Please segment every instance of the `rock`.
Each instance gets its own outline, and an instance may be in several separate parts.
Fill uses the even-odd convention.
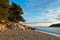
[[[0,31],[2,32],[6,30],[7,30],[6,25],[2,24],[0,24]]]
[[[35,28],[32,28],[32,27],[20,24],[18,23],[10,22],[6,24],[0,24],[0,31],[4,31],[8,29],[19,30],[19,29],[24,30],[35,30]]]
[[[25,31],[27,29],[31,30],[35,30],[36,29],[29,26],[23,25],[24,28],[25,26]]]
[[[27,29],[22,25],[18,24],[19,29],[23,30]]]

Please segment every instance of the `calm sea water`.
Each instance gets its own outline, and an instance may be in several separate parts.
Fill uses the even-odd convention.
[[[42,27],[38,26],[40,27],[36,26],[38,27],[33,27],[35,28],[39,31],[47,32],[50,33],[59,34],[60,36],[60,27]]]

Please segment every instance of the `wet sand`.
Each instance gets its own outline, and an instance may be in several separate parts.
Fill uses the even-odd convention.
[[[40,32],[39,32],[32,30],[17,30],[9,29],[3,32],[0,32],[0,40],[60,40],[60,37],[58,37],[51,35]]]

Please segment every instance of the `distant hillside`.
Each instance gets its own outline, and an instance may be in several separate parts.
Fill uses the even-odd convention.
[[[60,27],[60,23],[56,24],[53,24],[48,27]]]

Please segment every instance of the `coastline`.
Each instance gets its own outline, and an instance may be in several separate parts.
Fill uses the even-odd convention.
[[[51,35],[58,37],[60,37],[60,35],[52,33],[42,31],[36,30],[34,30],[40,32]]]
[[[36,31],[41,32],[46,34],[53,35],[53,36],[60,37],[60,34],[54,32],[50,32],[45,30],[46,31],[38,29],[40,27],[36,28],[35,32]],[[35,28],[34,26],[33,28]],[[46,29],[47,29],[47,28],[46,27]]]
[[[27,26],[27,25],[17,24],[19,26],[16,28],[16,26],[15,27],[13,26],[12,25],[15,25],[11,23],[11,25],[8,25],[7,27],[11,27],[12,26],[12,28],[9,29],[9,28],[7,28],[6,30],[3,31],[3,32],[0,32],[0,40],[60,40],[60,37],[57,37],[58,36],[51,35],[46,33],[43,33],[43,32],[39,32],[32,28],[33,27]],[[3,28],[6,29],[4,28],[4,25],[2,26]],[[16,25],[16,24],[15,24]],[[5,26],[6,27],[6,26]]]

